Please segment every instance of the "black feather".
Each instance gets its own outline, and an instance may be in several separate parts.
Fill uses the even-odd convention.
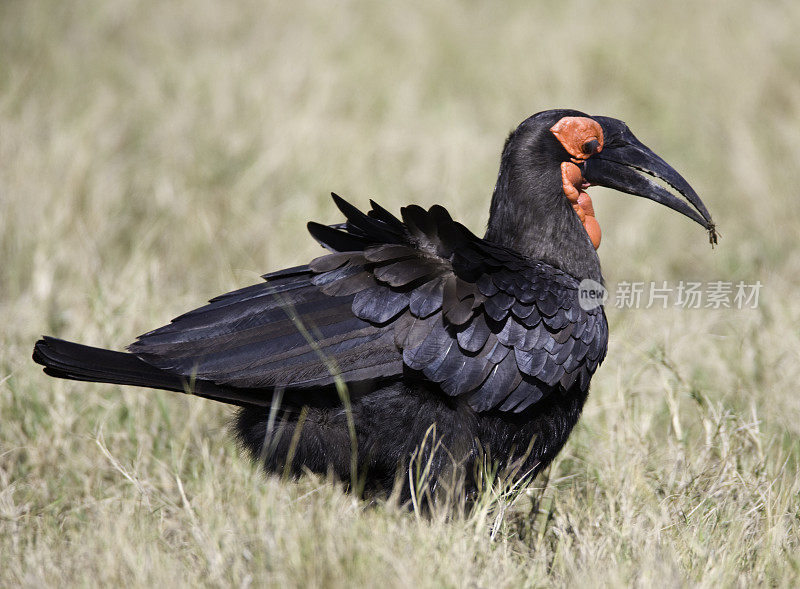
[[[395,287],[403,286],[414,282],[420,279],[431,275],[436,270],[430,266],[413,259],[396,262],[375,268],[373,274],[381,281]]]
[[[441,309],[443,301],[443,287],[445,279],[442,276],[429,281],[415,288],[411,293],[409,307],[411,312],[416,316],[423,318],[427,317]]]
[[[354,297],[352,307],[355,316],[375,324],[383,324],[395,317],[408,307],[410,297],[405,293],[397,292],[377,286],[358,292]]]
[[[508,355],[504,360],[497,364],[483,384],[469,397],[469,404],[477,411],[485,411],[494,408],[499,402],[507,396],[512,389],[516,387],[521,378],[512,357]]]
[[[370,243],[369,239],[313,222],[308,222],[307,227],[310,234],[321,244],[326,247],[335,251],[354,251],[361,250]]]
[[[491,333],[482,315],[478,315],[473,319],[465,329],[457,333],[457,337],[460,347],[467,352],[477,352],[482,349],[488,338]]]
[[[365,259],[371,262],[380,262],[405,260],[411,258],[418,257],[418,251],[405,245],[397,245],[393,244],[387,245],[381,244],[370,246],[364,250],[364,255]]]

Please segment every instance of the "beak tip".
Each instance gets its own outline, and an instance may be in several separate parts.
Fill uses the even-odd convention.
[[[708,232],[709,239],[712,249],[716,246],[718,242],[719,234],[716,228],[716,224],[711,220],[709,220],[706,228]]]

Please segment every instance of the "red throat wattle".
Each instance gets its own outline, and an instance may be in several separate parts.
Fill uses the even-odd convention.
[[[585,182],[582,176],[580,168],[576,164],[569,162],[561,162],[561,169],[563,189],[566,196],[572,204],[574,209],[583,225],[595,249],[599,247],[601,239],[601,232],[599,224],[594,215],[594,211],[591,199],[587,193],[581,190],[584,186]]]

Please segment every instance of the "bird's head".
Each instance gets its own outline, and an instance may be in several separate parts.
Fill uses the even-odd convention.
[[[575,110],[560,109],[540,112],[523,121],[509,137],[504,148],[498,180],[493,198],[487,237],[549,262],[575,274],[592,275],[588,269],[580,267],[580,253],[596,262],[596,257],[588,254],[584,246],[589,242],[595,250],[600,244],[600,231],[587,190],[592,185],[602,186],[653,200],[681,213],[703,226],[708,232],[712,246],[717,240],[715,225],[705,205],[687,181],[673,168],[635,137],[624,122],[610,117],[589,115]],[[647,177],[660,179],[683,199]]]

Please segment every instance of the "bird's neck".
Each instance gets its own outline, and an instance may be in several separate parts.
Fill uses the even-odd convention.
[[[559,165],[544,161],[536,161],[536,156],[529,153],[513,162],[512,156],[517,150],[508,149],[508,143],[504,151],[497,183],[493,194],[485,239],[511,249],[531,259],[542,261],[556,267],[580,280],[587,278],[602,282],[599,258],[583,226],[564,193]]]

